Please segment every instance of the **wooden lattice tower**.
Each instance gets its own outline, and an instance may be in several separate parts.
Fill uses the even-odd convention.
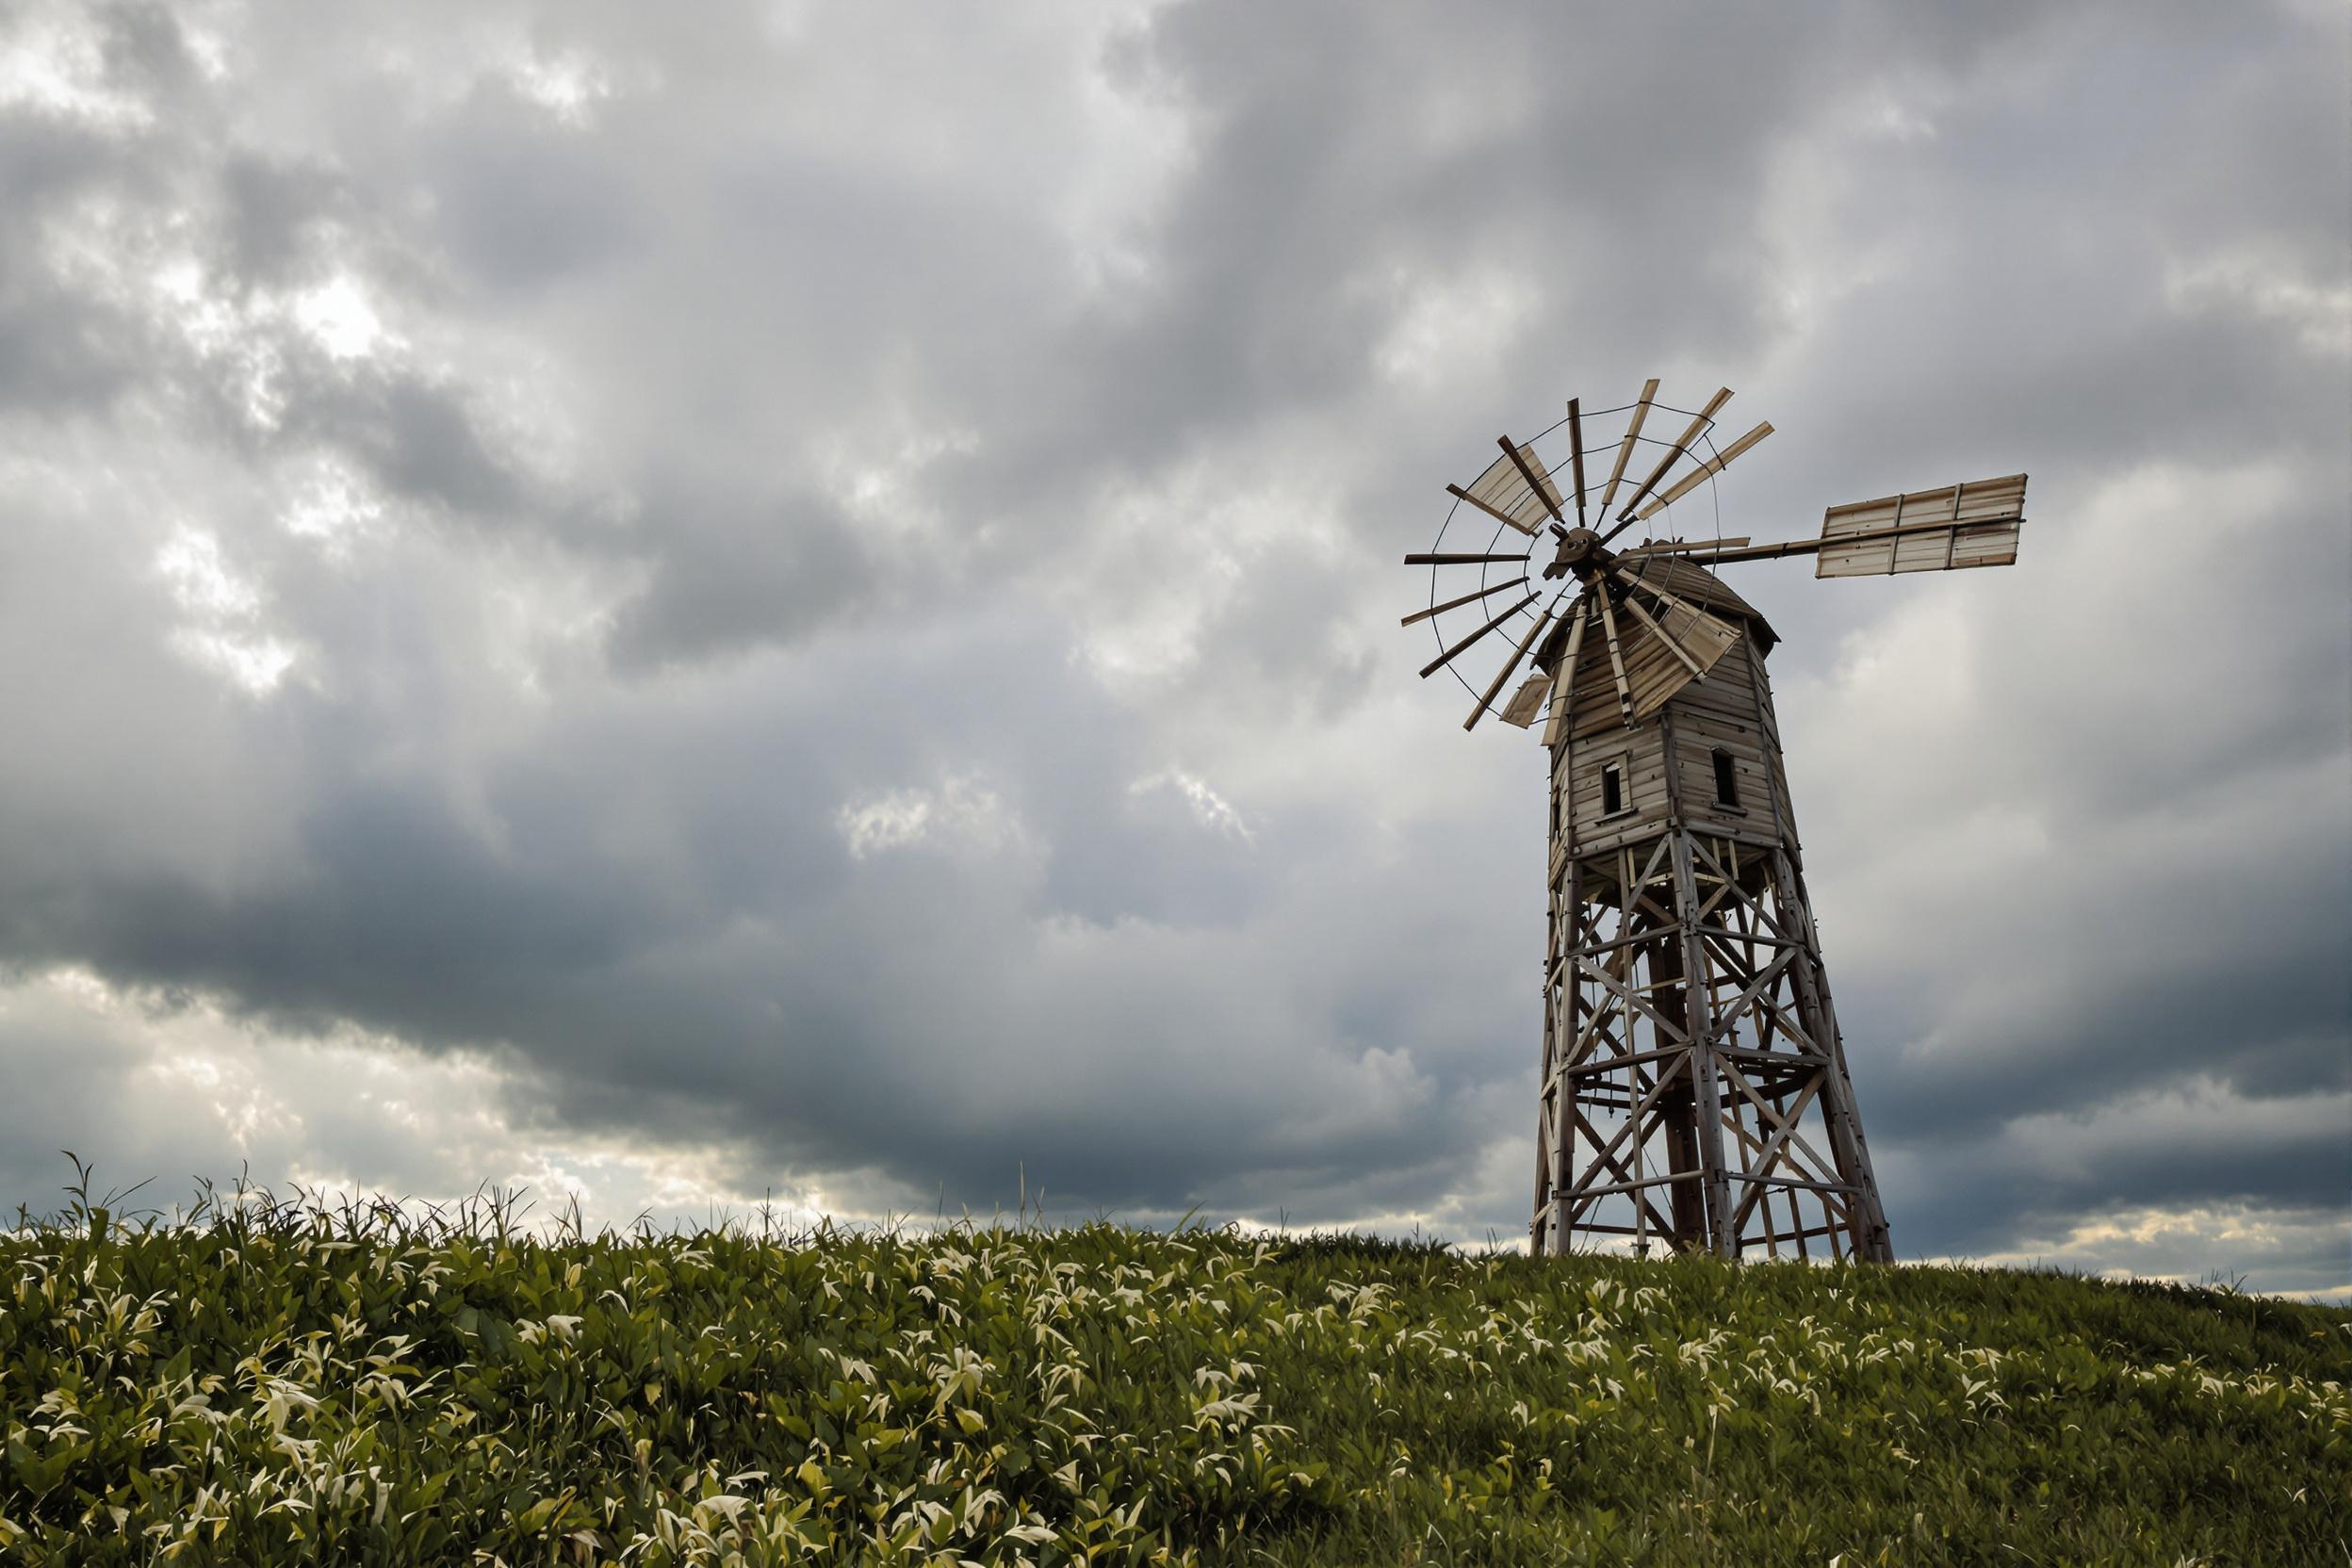
[[[1636,402],[1591,417],[1624,416],[1609,473],[1589,508],[1584,414],[1574,400],[1564,420],[1526,445],[1501,439],[1502,456],[1457,498],[1446,526],[1493,524],[1486,548],[1408,555],[1432,571],[1429,607],[1404,618],[1408,625],[1464,611],[1478,623],[1421,670],[1426,678],[1494,632],[1520,624],[1511,655],[1478,696],[1464,727],[1474,727],[1526,662],[1536,668],[1499,712],[1523,728],[1544,716],[1549,768],[1548,943],[1545,956],[1532,1243],[1538,1252],[1566,1252],[1576,1241],[1693,1251],[1889,1259],[1893,1256],[1819,946],[1765,664],[1778,634],[1707,565],[1809,553],[1825,578],[2013,564],[2022,521],[2022,474],[1830,509],[1819,538],[1752,547],[1746,538],[1659,539],[1613,552],[1609,541],[1681,501],[1772,431],[1763,424],[1719,450],[1709,437],[1723,390],[1669,441],[1644,434],[1658,383],[1650,381]],[[1478,567],[1472,591],[1441,598],[1440,571]],[[1563,493],[1537,448],[1563,446],[1572,486]],[[1629,486],[1628,465],[1645,443],[1660,449],[1648,478]],[[1553,547],[1537,576],[1537,547]]]

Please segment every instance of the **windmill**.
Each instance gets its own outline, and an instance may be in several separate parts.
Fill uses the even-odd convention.
[[[1674,538],[1674,510],[1772,431],[1766,422],[1719,448],[1712,437],[1728,388],[1692,411],[1660,403],[1652,379],[1634,402],[1588,414],[1572,399],[1565,417],[1524,444],[1502,436],[1499,454],[1456,498],[1432,549],[1405,559],[1429,570],[1429,602],[1403,624],[1429,623],[1438,650],[1420,675],[1448,670],[1476,696],[1465,730],[1491,711],[1523,728],[1542,718],[1549,762],[1548,924],[1531,1245],[1538,1254],[1622,1242],[1735,1257],[1753,1252],[1886,1261],[1893,1256],[1821,956],[1764,660],[1779,638],[1770,623],[1710,570],[1729,563],[1812,555],[1819,579],[2007,565],[2017,559],[2026,478],[2019,474],[1828,508],[1819,537],[1768,546],[1719,535]],[[1511,651],[1481,690],[1456,664],[1481,645]],[[1639,524],[1649,539],[1619,550],[1611,543]],[[1650,424],[1660,414],[1689,422],[1663,437]],[[1497,710],[1506,685],[1529,662],[1532,672]]]

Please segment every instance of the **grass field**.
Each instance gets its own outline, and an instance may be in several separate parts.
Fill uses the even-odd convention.
[[[194,1224],[125,1226],[82,1205],[7,1234],[0,1336],[0,1560],[41,1563],[2344,1563],[2352,1560],[2352,1315],[2236,1294],[1999,1271],[1498,1258],[1346,1239],[1265,1242],[1222,1232],[987,1229],[923,1237],[827,1232],[779,1243],[744,1231],[545,1240],[506,1228],[494,1209],[439,1220],[250,1201],[204,1207]]]

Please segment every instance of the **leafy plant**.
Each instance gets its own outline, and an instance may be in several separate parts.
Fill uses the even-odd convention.
[[[1347,1237],[1252,1238],[1224,1231],[957,1227],[936,1233],[716,1227],[691,1233],[535,1232],[496,1193],[451,1210],[206,1190],[190,1215],[129,1220],[88,1198],[86,1172],[66,1212],[21,1221],[0,1245],[0,1559],[29,1563],[1532,1563],[2316,1562],[2340,1560],[2352,1522],[2352,1316],[2232,1293],[2003,1271],[1500,1257]]]

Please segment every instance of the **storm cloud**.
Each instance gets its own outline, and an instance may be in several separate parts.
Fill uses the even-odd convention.
[[[294,8],[8,5],[0,18],[0,1198],[44,1207],[70,1147],[122,1181],[229,1173],[434,1196],[518,1182],[614,1219],[778,1201],[857,1217],[1011,1207],[1024,1182],[1057,1212],[1523,1233],[1543,938],[1540,753],[1519,731],[1462,735],[1456,688],[1420,681],[1397,554],[1423,547],[1497,432],[1550,424],[1562,400],[1728,386],[1780,431],[1720,487],[1728,531],[1794,538],[1830,503],[2025,468],[2033,515],[2014,571],[1820,583],[1801,563],[1736,568],[1786,639],[1772,661],[1824,944],[1899,1250],[2344,1291],[2352,1168],[2352,222],[2340,8],[1266,8],[1182,0],[1128,7],[404,7],[320,25]]]

